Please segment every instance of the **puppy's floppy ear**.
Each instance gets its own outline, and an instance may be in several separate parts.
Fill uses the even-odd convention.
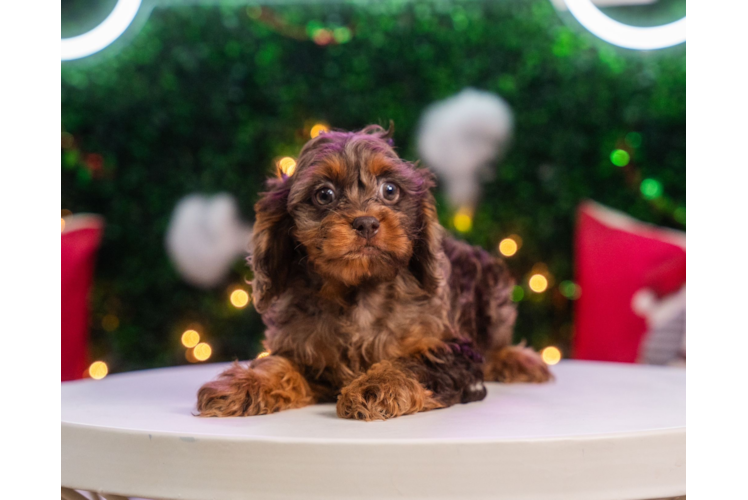
[[[255,206],[256,221],[254,226],[251,247],[250,261],[254,276],[252,283],[254,301],[256,310],[261,313],[266,310],[273,298],[277,296],[285,290],[294,258],[294,245],[291,234],[293,221],[287,209],[289,186],[285,179],[271,179],[268,183],[268,191],[262,194],[260,199]]]
[[[444,270],[442,266],[445,256],[442,245],[443,229],[438,220],[434,198],[430,191],[434,184],[434,178],[432,173],[425,169],[417,169],[416,171],[423,183],[423,189],[421,193],[421,199],[418,213],[420,232],[414,243],[414,249],[409,266],[411,271],[428,293],[434,293],[445,281]]]

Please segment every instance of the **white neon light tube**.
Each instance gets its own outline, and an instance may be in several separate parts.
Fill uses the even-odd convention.
[[[62,61],[82,58],[95,53],[103,49],[119,38],[133,21],[141,5],[142,0],[118,0],[113,10],[102,23],[86,33],[70,38],[62,38],[61,43],[61,57]]]
[[[661,49],[687,42],[748,42],[748,17],[687,17],[666,25],[647,28],[643,28],[621,23],[607,16],[589,0],[566,0],[566,5],[574,17],[588,30],[593,34],[609,43],[630,49],[647,50]]]

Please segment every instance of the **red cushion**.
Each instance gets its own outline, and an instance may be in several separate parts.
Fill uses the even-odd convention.
[[[632,310],[632,296],[645,286],[661,293],[668,293],[677,289],[685,283],[685,233],[640,222],[622,213],[592,202],[585,202],[579,207],[575,254],[577,281],[581,288],[581,296],[575,303],[574,357],[579,359],[626,362],[632,363],[637,360],[640,346],[646,329],[646,320]]]
[[[100,242],[103,224],[100,218],[93,216],[75,216],[66,218],[66,225],[61,237],[61,381],[83,378],[88,362],[88,324],[89,318],[88,297],[93,275],[95,254]]]

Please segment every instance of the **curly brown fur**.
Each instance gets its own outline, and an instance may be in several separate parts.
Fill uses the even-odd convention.
[[[340,417],[371,421],[372,420],[384,420],[390,418],[438,408],[445,406],[434,398],[433,392],[428,390],[421,385],[416,378],[399,364],[388,361],[381,361],[373,365],[362,375],[343,388],[337,403],[337,413]]]
[[[483,374],[490,380],[520,381],[523,377],[506,375],[523,372],[528,380],[541,378],[537,369],[521,371],[531,357],[508,355],[517,308],[509,298],[514,283],[503,261],[480,249],[447,237],[438,222],[431,188],[435,185],[432,173],[400,159],[390,145],[390,133],[375,125],[358,132],[329,132],[309,141],[300,153],[294,175],[271,180],[257,205],[251,255],[254,303],[267,326],[265,346],[276,360],[270,373],[257,373],[263,366],[256,361],[247,369],[235,367],[200,390],[198,408],[202,415],[217,416],[264,413],[321,401],[338,401],[338,412],[342,417],[368,419],[384,418],[484,399]],[[288,369],[287,379],[280,373]]]
[[[554,379],[547,365],[536,351],[522,345],[505,347],[491,352],[484,367],[484,375],[486,380],[510,383],[520,382],[533,383],[542,383]]]
[[[199,391],[197,408],[201,416],[247,416],[273,413],[281,410],[301,407],[314,403],[312,392],[306,380],[287,359],[273,356],[251,361],[247,367],[235,362],[232,367],[222,373],[218,379],[203,385]]]

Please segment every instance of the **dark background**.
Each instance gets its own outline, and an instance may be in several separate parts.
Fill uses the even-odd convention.
[[[179,335],[189,326],[198,324],[203,337],[213,348],[212,360],[246,359],[259,352],[263,327],[252,306],[239,310],[230,305],[227,292],[250,275],[240,261],[224,284],[211,291],[199,290],[182,282],[164,251],[164,233],[176,202],[187,193],[228,191],[235,196],[248,223],[264,177],[274,172],[276,157],[297,154],[316,121],[346,130],[395,120],[395,143],[404,157],[416,160],[415,132],[423,108],[468,86],[497,93],[509,102],[515,114],[514,141],[493,182],[487,183],[467,240],[495,251],[498,241],[512,233],[522,236],[523,247],[508,263],[524,289],[531,269],[545,263],[553,279],[547,293],[524,293],[516,333],[536,347],[557,344],[568,357],[573,333],[572,302],[559,291],[558,283],[573,278],[573,237],[576,206],[588,197],[648,222],[685,229],[686,75],[685,46],[647,52],[619,49],[597,39],[546,0],[476,2],[381,2],[355,6],[339,3],[258,8],[240,5],[156,7],[146,21],[99,54],[62,65],[62,210],[103,214],[107,222],[92,297],[92,355],[116,371],[187,363]],[[84,32],[105,17],[112,4],[78,0],[63,2],[63,36]],[[685,2],[661,2],[652,6],[606,9],[612,17],[643,25],[671,21],[685,14]],[[642,179],[651,177],[662,183],[663,195],[647,200],[639,190]],[[611,164],[610,153],[619,147],[631,153],[631,163],[623,168]],[[339,40],[323,47],[312,40],[319,29],[329,29]],[[440,214],[446,227],[452,229],[450,208],[440,195]]]

